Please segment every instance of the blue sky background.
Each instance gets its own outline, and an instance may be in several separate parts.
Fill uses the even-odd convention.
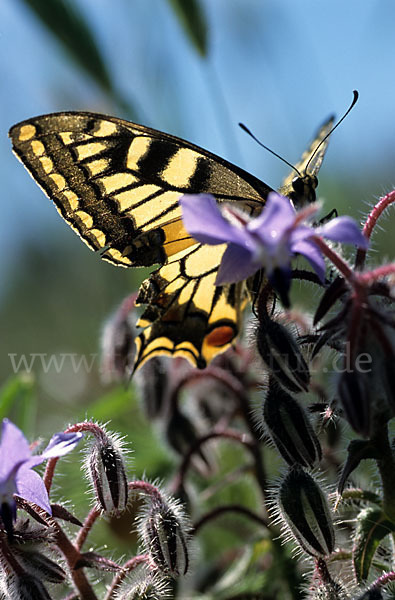
[[[335,181],[339,189],[348,182],[360,191],[362,210],[373,194],[379,195],[395,184],[395,49],[394,44],[395,6],[392,0],[334,0],[330,3],[316,0],[201,0],[208,24],[209,53],[205,60],[198,55],[186,37],[166,0],[74,0],[88,21],[118,90],[137,107],[140,122],[188,139],[242,166],[276,188],[288,168],[260,148],[237,127],[238,121],[243,121],[268,145],[294,163],[318,126],[332,111],[341,114],[350,103],[354,87],[360,91],[360,100],[355,109],[334,135],[321,173],[322,191],[325,195],[325,180]],[[0,222],[0,272],[5,290],[22,259],[26,243],[44,245],[50,236],[57,236],[69,244],[74,237],[10,151],[7,130],[16,122],[37,114],[70,109],[97,111],[127,117],[69,58],[57,41],[42,25],[21,0],[3,0],[0,4],[0,53],[1,57],[0,138],[2,195],[2,216]]]

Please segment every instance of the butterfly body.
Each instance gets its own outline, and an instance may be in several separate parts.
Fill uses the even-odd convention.
[[[161,265],[141,286],[137,302],[148,306],[137,324],[144,329],[136,340],[137,346],[136,368],[157,354],[183,356],[199,367],[204,367],[220,352],[228,348],[239,332],[241,316],[248,299],[247,289],[243,283],[215,287],[215,278],[225,246],[208,247],[197,243],[184,228],[178,198],[184,194],[210,193],[219,201],[233,204],[253,215],[261,212],[271,188],[254,176],[221,158],[184,140],[156,130],[116,118],[92,113],[64,112],[36,117],[15,125],[10,131],[14,151],[37,182],[54,202],[62,217],[92,250],[100,252],[102,258],[117,266],[130,267]],[[302,185],[289,176],[280,191],[298,203],[306,196],[310,199],[315,195],[313,182],[326,148],[326,143],[309,173],[300,168],[304,181]],[[310,158],[331,125],[329,120],[323,127],[307,153]]]

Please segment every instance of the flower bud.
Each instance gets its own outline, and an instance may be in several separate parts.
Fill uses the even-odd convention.
[[[158,569],[164,573],[176,577],[187,574],[189,566],[189,554],[188,550],[189,534],[189,528],[186,522],[186,518],[179,507],[174,500],[166,502],[161,498],[152,498],[152,502],[141,522],[142,528],[142,533],[146,549]]]
[[[333,581],[329,582],[320,584],[311,591],[308,597],[309,600],[349,600],[349,596],[344,588],[339,584]]]
[[[290,529],[297,543],[310,555],[318,558],[330,555],[334,549],[335,535],[329,508],[325,497],[319,486],[312,477],[298,467],[290,469],[280,487],[278,499],[281,515],[285,523]]]
[[[160,356],[151,358],[148,362],[144,363],[134,376],[134,382],[138,388],[144,412],[148,419],[153,419],[158,417],[162,413],[164,401],[166,397],[168,382],[168,374],[169,358]]]
[[[161,577],[158,572],[154,573],[145,568],[134,570],[126,583],[121,586],[117,591],[115,598],[118,600],[165,600],[171,598],[168,582]]]
[[[372,437],[387,423],[394,413],[393,368],[394,362],[393,357],[386,355],[382,348],[370,333],[367,338],[363,347],[360,345],[352,361],[347,354],[344,360],[344,369],[339,378],[337,391],[341,401],[345,417],[354,431],[365,437]],[[368,352],[363,350],[370,348]]]
[[[338,392],[346,418],[351,427],[358,433],[368,438],[371,424],[370,415],[370,399],[369,388],[364,381],[360,374],[354,371],[350,371],[342,374],[338,382]]]
[[[334,581],[332,581],[325,583],[321,583],[312,589],[308,597],[309,600],[350,600],[350,597],[344,588],[338,583]]]
[[[306,391],[310,380],[310,375],[308,367],[296,342],[286,327],[281,324],[274,321],[267,316],[260,321],[257,333],[257,347],[260,355],[272,374],[280,384],[292,392]]]
[[[299,403],[272,380],[263,407],[263,418],[270,436],[283,458],[291,466],[298,464],[305,467],[311,467],[320,460],[322,455],[319,441],[309,421],[306,413]]]
[[[135,345],[134,340],[136,333],[133,326],[129,320],[129,316],[135,305],[136,294],[132,294],[123,301],[121,305],[105,324],[102,335],[101,342],[101,367],[100,369],[103,379],[106,383],[116,380],[124,380],[130,377],[130,370],[133,363],[135,352]]]
[[[128,491],[126,471],[123,454],[119,441],[108,436],[104,432],[101,437],[97,436],[88,454],[86,464],[88,473],[93,486],[96,499],[101,509],[106,513],[117,513],[123,511],[126,507],[128,499]]]

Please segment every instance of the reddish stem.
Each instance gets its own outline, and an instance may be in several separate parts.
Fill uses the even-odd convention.
[[[380,199],[377,204],[376,204],[367,218],[365,224],[363,228],[363,232],[368,239],[370,239],[373,230],[379,218],[383,212],[391,203],[395,202],[395,189]]]
[[[121,584],[123,580],[129,572],[133,570],[139,565],[143,563],[150,564],[150,556],[147,554],[141,554],[130,559],[122,566],[122,570],[114,577],[106,595],[104,600],[110,600],[113,594],[117,587]]]
[[[101,511],[96,508],[92,508],[85,519],[82,527],[79,531],[75,541],[76,548],[80,551],[82,547],[94,524],[101,514]]]
[[[268,528],[269,526],[266,520],[245,507],[237,505],[227,505],[225,506],[221,506],[214,509],[199,519],[195,524],[193,533],[196,534],[199,529],[211,520],[216,518],[221,515],[228,512],[236,512],[242,514],[246,516],[250,519],[258,523],[263,527]]]
[[[54,473],[56,465],[59,459],[60,458],[56,457],[48,460],[46,466],[44,474],[43,479],[44,484],[49,495],[53,480]]]
[[[176,491],[183,487],[184,481],[193,456],[193,455],[199,451],[200,447],[210,440],[218,438],[234,440],[248,448],[255,458],[253,445],[248,435],[231,430],[225,430],[223,431],[217,431],[211,432],[201,437],[195,442],[186,455],[185,455],[175,479],[173,483],[172,488]]]
[[[102,440],[106,438],[106,434],[101,427],[97,424],[91,421],[86,421],[71,425],[64,430],[64,433],[88,432],[95,436],[97,439]],[[56,457],[48,460],[43,478],[44,483],[48,493],[49,493],[52,485],[54,473],[58,458]]]
[[[245,396],[245,389],[241,382],[234,376],[220,368],[211,366],[202,371],[196,370],[189,372],[183,377],[178,382],[172,391],[171,397],[170,399],[171,405],[176,405],[179,393],[181,392],[182,388],[201,379],[205,380],[208,376],[220,382],[238,397]]]
[[[377,268],[367,272],[359,275],[358,278],[359,281],[364,284],[370,284],[370,283],[385,277],[389,275],[395,274],[395,263],[390,263],[392,264],[383,265]]]
[[[35,504],[34,509],[38,515],[49,527],[53,529],[55,536],[55,543],[65,558],[69,569],[70,574],[76,589],[77,589],[81,600],[98,600],[96,595],[93,590],[82,568],[75,569],[75,566],[81,557],[79,550],[73,545],[62,529],[57,521],[53,518],[44,510]]]
[[[148,482],[139,480],[128,482],[128,486],[129,490],[134,490],[141,491],[149,495],[154,499],[161,501],[162,497],[158,488]]]
[[[381,198],[371,211],[366,220],[365,224],[363,228],[363,232],[367,239],[370,239],[374,228],[379,218],[383,212],[391,203],[395,202],[395,189],[388,194]],[[366,255],[366,249],[359,248],[357,252],[355,265],[359,270],[363,267]]]
[[[319,247],[322,252],[337,268],[344,278],[350,282],[354,282],[354,273],[350,268],[345,261],[326,244],[321,237],[317,236],[312,236],[310,239]]]
[[[392,581],[395,581],[395,574],[394,570],[389,572],[385,573],[378,578],[370,587],[369,589],[373,589],[377,587],[381,587]]]

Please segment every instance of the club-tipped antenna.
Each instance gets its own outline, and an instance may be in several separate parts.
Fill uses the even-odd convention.
[[[273,155],[278,158],[288,166],[292,168],[301,178],[301,175],[299,171],[294,166],[281,156],[265,145],[247,128],[247,126],[242,123],[239,123],[240,128],[253,138],[258,144],[269,152]]]
[[[308,167],[312,160],[319,150],[320,148],[335,130],[344,120],[348,115],[355,105],[359,98],[359,94],[357,90],[353,90],[353,99],[349,107],[344,114],[340,119],[327,134],[321,141],[311,156],[305,168],[305,174],[307,171]]]

